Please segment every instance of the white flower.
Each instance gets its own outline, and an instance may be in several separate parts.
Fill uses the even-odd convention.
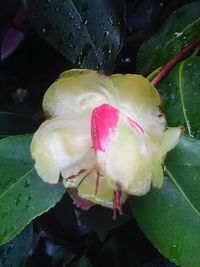
[[[40,177],[46,182],[56,184],[61,176],[66,188],[76,188],[79,196],[92,202],[107,207],[114,208],[114,216],[117,210],[122,214],[122,205],[128,194],[140,196],[146,194],[150,189],[151,184],[159,189],[163,183],[163,175],[162,164],[168,151],[172,149],[179,141],[183,128],[179,127],[170,128],[166,126],[166,120],[159,108],[161,102],[158,92],[143,76],[130,74],[124,75],[116,74],[109,77],[92,70],[75,70],[63,72],[57,81],[52,84],[44,96],[43,107],[45,114],[49,119],[44,122],[34,135],[31,146],[32,157],[35,161],[35,167]]]

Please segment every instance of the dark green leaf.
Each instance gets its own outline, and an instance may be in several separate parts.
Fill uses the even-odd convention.
[[[33,1],[29,0],[24,0],[26,11],[31,22],[39,33],[63,55],[77,66],[87,68],[102,68],[108,71],[110,71],[121,47],[124,28],[124,1],[120,0],[105,1],[75,0],[64,1],[60,0],[55,1],[37,0]]]
[[[169,153],[166,163],[166,178],[163,186],[161,190],[153,190],[145,196],[130,199],[131,207],[140,226],[146,235],[161,252],[162,253],[177,264],[183,267],[199,267],[200,257],[200,179],[200,141],[194,138],[183,136],[180,143],[172,152]]]
[[[0,267],[20,267],[24,266],[25,261],[28,256],[29,251],[32,240],[32,224],[29,224],[16,238],[5,245],[1,246],[0,249]]]
[[[33,132],[37,129],[39,125],[38,121],[37,121],[30,117],[24,115],[6,112],[0,112],[0,137],[4,137],[12,135],[21,134],[32,132]]]
[[[149,40],[142,45],[139,51],[137,61],[137,71],[141,73],[146,74],[150,72],[164,64],[179,51],[184,47],[195,39],[200,36],[200,2],[196,1],[182,7],[178,9],[171,15],[160,29],[158,33]]]
[[[118,237],[116,233],[112,233],[112,234],[103,244],[103,245],[100,250],[96,259],[96,264],[94,265],[98,267],[111,266],[117,267],[128,266],[141,267],[141,264],[133,253],[122,239],[122,238]]]
[[[88,259],[84,254],[82,257],[77,260],[71,265],[69,266],[72,267],[92,267],[92,265]]]
[[[126,204],[123,207],[124,216],[120,216],[117,220],[113,220],[113,211],[110,209],[106,209],[100,206],[96,205],[92,207],[85,213],[85,215],[89,224],[94,230],[97,234],[100,240],[104,240],[109,232],[114,229],[115,229],[129,221],[132,217],[132,215],[129,208],[128,209]]]
[[[68,265],[76,256],[74,253],[64,247],[58,246],[57,246],[55,251],[52,256],[52,265],[55,266],[61,266],[61,264],[64,264],[64,266]]]
[[[39,178],[34,169],[32,159],[31,161],[29,148],[32,135],[23,135],[2,139],[0,142],[0,243],[2,244],[7,242],[10,240],[26,226],[32,219],[46,211],[57,203],[65,192],[63,185],[52,186],[45,183]]]
[[[186,60],[178,64],[167,76],[158,86],[159,93],[161,94],[164,105],[162,109],[167,115],[167,119],[170,126],[184,125],[186,128],[188,133],[197,137],[200,138],[200,75],[200,57],[191,57]]]

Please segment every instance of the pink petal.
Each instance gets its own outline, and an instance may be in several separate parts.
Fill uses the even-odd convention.
[[[107,144],[117,128],[118,123],[119,119],[119,111],[115,108],[107,104],[102,104],[102,105],[94,109],[92,114],[91,123],[91,132],[94,149],[96,152],[100,150],[101,151],[105,151],[106,147]]]

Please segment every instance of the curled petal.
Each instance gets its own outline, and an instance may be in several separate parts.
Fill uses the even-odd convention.
[[[31,145],[31,151],[33,159],[35,159],[35,167],[40,177],[46,182],[53,183],[57,183],[59,179],[60,175],[67,177],[75,175],[81,171],[79,170],[90,168],[94,163],[94,158],[89,132],[89,126],[87,122],[83,117],[78,119],[74,117],[69,119],[65,117],[60,116],[52,119],[48,120],[42,124],[38,130],[34,135]]]
[[[75,113],[79,115],[91,116],[92,110],[96,107],[104,103],[111,103],[112,105],[116,105],[115,97],[113,94],[113,89],[112,82],[109,77],[100,74],[96,71],[88,70],[70,70],[72,71],[67,71],[62,74],[59,79],[50,86],[45,95],[43,101],[43,107],[45,114],[48,116],[68,115],[70,116]]]
[[[127,75],[120,74],[116,74],[111,76],[111,81],[112,79],[113,84],[118,90],[118,95],[120,99],[120,107],[123,109],[130,109],[130,106],[135,112],[139,111],[143,110],[143,111],[153,107],[153,106],[157,106],[158,107],[161,103],[160,97],[156,89],[152,86],[150,82],[142,76],[141,75],[125,74]]]
[[[184,127],[180,126],[182,127],[168,127],[164,133],[162,145],[162,149],[164,154],[165,154],[174,148],[178,143],[182,134],[185,130]]]

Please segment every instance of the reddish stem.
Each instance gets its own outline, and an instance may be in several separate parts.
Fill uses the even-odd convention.
[[[162,67],[159,72],[151,82],[152,85],[155,86],[160,82],[160,80],[164,78],[168,72],[172,69],[174,65],[184,57],[186,53],[200,45],[200,38],[194,41],[190,44],[185,47],[172,58],[164,65]]]

